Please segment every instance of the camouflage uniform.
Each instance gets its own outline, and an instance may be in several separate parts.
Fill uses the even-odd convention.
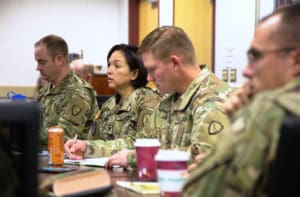
[[[41,145],[47,145],[47,135],[49,127],[59,125],[63,127],[65,132],[65,139],[73,138],[77,132],[79,139],[86,139],[90,128],[91,123],[97,112],[98,108],[96,97],[96,93],[90,84],[76,76],[72,70],[71,70],[67,76],[60,83],[57,87],[53,88],[51,84],[49,83],[38,92],[35,98],[35,101],[41,103],[42,116],[42,120],[40,136],[40,141]]]
[[[137,137],[156,138],[160,140],[162,149],[175,149],[186,150],[191,154],[192,158],[197,155],[200,151],[204,151],[208,153],[215,143],[218,138],[217,134],[229,126],[229,119],[222,109],[221,104],[227,99],[231,89],[229,86],[218,78],[206,68],[203,68],[201,72],[197,78],[195,78],[186,91],[180,96],[176,93],[169,96],[160,103],[150,118],[142,134]],[[128,155],[128,164],[133,167],[135,166],[135,159],[134,155]]]
[[[274,159],[276,151],[281,123],[287,114],[300,115],[300,110],[299,106],[300,100],[300,76],[284,87],[258,94],[250,105],[240,110],[234,117],[231,132],[223,132],[220,141],[213,154],[202,162],[191,175],[183,189],[184,196],[203,196],[207,197],[214,196],[226,196],[230,197],[241,196],[263,196],[264,183],[266,183],[267,173],[271,163]]]
[[[98,119],[93,127],[89,136],[89,139],[99,139],[101,140],[86,141],[88,148],[86,152],[85,157],[95,157],[108,156],[112,154],[125,148],[133,148],[133,144],[137,131],[141,131],[145,124],[145,120],[149,117],[153,110],[160,100],[161,96],[159,94],[148,88],[138,88],[122,103],[117,104],[117,100],[119,99],[119,95],[117,94],[105,102],[101,108]]]
[[[200,149],[203,151],[207,151],[214,145],[218,135],[217,134],[227,127],[229,122],[228,118],[222,110],[221,105],[225,100],[231,90],[228,85],[219,79],[206,68],[203,68],[199,76],[192,82],[187,90],[182,95],[174,94],[171,95],[162,101],[149,120],[145,130],[147,136],[160,138],[161,148],[166,149],[181,149],[191,151],[191,155],[194,156],[198,154]]]

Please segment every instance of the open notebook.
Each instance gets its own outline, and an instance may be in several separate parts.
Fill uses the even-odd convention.
[[[65,158],[64,163],[67,164],[84,165],[89,166],[104,167],[105,164],[108,159],[108,157],[103,157],[99,158],[90,158],[79,160],[66,159]]]

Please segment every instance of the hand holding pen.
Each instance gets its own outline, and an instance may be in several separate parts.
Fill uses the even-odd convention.
[[[64,145],[65,152],[70,159],[73,159],[78,160],[83,159],[84,153],[86,152],[87,146],[85,142],[86,141],[79,140],[77,135],[75,135],[74,139],[69,139]]]
[[[73,150],[75,145],[76,145],[78,135],[76,134],[73,140],[72,149],[71,147],[71,152],[74,152],[74,150]]]

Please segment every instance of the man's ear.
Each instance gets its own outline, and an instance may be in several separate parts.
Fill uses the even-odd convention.
[[[181,59],[176,55],[171,55],[170,58],[170,60],[174,69],[176,70],[180,68],[181,66]]]
[[[55,58],[55,63],[58,65],[64,65],[65,59],[66,58],[62,55],[57,55]]]
[[[300,74],[300,48],[299,48],[295,50],[295,64],[293,70],[295,76],[299,76]]]
[[[92,83],[92,79],[93,75],[90,73],[88,73],[86,77],[86,81],[90,83],[91,84]]]

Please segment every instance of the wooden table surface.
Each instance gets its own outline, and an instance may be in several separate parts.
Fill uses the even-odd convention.
[[[99,196],[112,197],[138,197],[143,196],[143,195],[118,186],[116,184],[117,181],[138,181],[137,174],[135,170],[128,170],[121,168],[115,168],[111,169],[103,169],[107,171],[110,176],[112,185],[113,186],[112,190],[104,194],[99,194]],[[41,183],[45,180],[53,176],[57,175],[57,173],[53,173],[39,172],[38,178],[39,182],[40,183]],[[43,159],[39,161],[39,165],[42,166],[48,165],[48,159],[44,158]],[[147,195],[147,197],[159,197],[159,195]],[[79,166],[79,168],[86,168],[86,166]]]

